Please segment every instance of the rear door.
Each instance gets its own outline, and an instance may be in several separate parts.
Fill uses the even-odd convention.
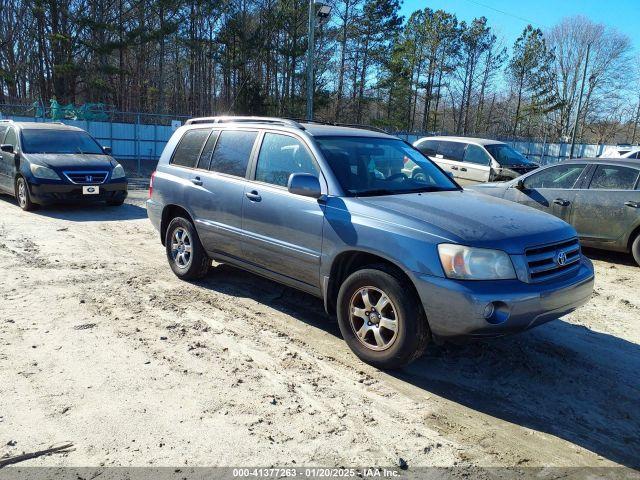
[[[626,248],[627,236],[640,222],[640,191],[636,190],[640,175],[640,169],[618,165],[594,164],[592,177],[585,188],[577,191],[572,213],[572,223],[585,243],[606,245],[619,243],[619,247]]]
[[[434,159],[439,166],[446,172],[452,173],[455,178],[462,178],[460,174],[466,172],[459,170],[465,166],[462,162],[466,144],[461,142],[447,141],[443,140],[438,142],[438,146],[437,153]]]
[[[559,164],[539,170],[524,179],[524,190],[519,190],[514,187],[509,188],[505,194],[505,198],[537,209],[554,215],[566,221],[570,221],[572,208],[576,192],[575,187],[582,179],[586,168],[586,164],[578,163]]]
[[[286,186],[291,173],[308,173],[318,176],[322,185],[323,179],[314,157],[301,138],[288,133],[267,131],[264,134],[253,170],[243,198],[243,229],[246,237],[243,246],[243,256],[247,261],[266,269],[312,286],[314,289],[319,287],[319,272],[324,216],[323,205],[316,199],[289,193]]]
[[[467,180],[471,183],[489,182],[491,169],[491,158],[485,150],[480,146],[472,144],[468,144],[465,150],[463,160],[464,165],[460,165],[460,178]]]

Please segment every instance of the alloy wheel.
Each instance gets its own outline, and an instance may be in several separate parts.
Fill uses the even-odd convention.
[[[397,337],[399,319],[397,309],[389,297],[384,291],[372,286],[367,286],[359,289],[355,292],[350,301],[349,310],[350,325],[358,341],[371,350],[378,351],[385,350],[392,346]]]
[[[171,257],[177,266],[182,269],[188,269],[192,260],[192,242],[188,231],[184,227],[179,227],[175,229],[171,238]]]

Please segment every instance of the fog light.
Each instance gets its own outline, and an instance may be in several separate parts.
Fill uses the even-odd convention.
[[[494,314],[495,311],[495,307],[493,302],[486,304],[483,313],[484,318],[488,320],[491,319]]]

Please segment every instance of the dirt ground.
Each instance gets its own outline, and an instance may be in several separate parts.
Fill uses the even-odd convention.
[[[23,213],[9,197],[0,197],[0,458],[68,441],[76,448],[70,453],[37,458],[20,465],[75,466],[367,466],[394,466],[402,458],[410,466],[638,466],[640,460],[640,270],[627,256],[588,251],[597,268],[596,292],[587,306],[564,318],[516,336],[462,346],[432,346],[425,356],[400,373],[385,373],[361,363],[341,340],[336,322],[326,317],[319,300],[225,265],[216,265],[206,280],[193,284],[178,281],[167,265],[164,250],[146,216],[142,194],[121,207],[49,208]]]

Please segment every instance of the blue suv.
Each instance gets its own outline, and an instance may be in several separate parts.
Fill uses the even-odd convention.
[[[399,368],[421,355],[429,341],[494,336],[525,330],[571,312],[588,300],[593,290],[594,274],[592,263],[582,255],[575,230],[564,221],[534,209],[462,189],[454,180],[412,146],[395,137],[377,131],[272,118],[246,117],[216,117],[190,120],[170,138],[153,176],[147,208],[150,220],[158,230],[172,271],[183,280],[204,277],[214,260],[228,263],[320,297],[328,313],[337,315],[343,338],[360,359],[381,368]],[[407,176],[403,170],[408,161],[420,168],[420,175]]]
[[[122,205],[127,195],[127,181],[123,167],[110,156],[111,150],[98,144],[95,139],[82,129],[60,123],[18,122],[4,120],[0,122],[0,193],[14,194],[22,210],[31,210],[40,205],[56,203],[105,202],[110,205]]]

